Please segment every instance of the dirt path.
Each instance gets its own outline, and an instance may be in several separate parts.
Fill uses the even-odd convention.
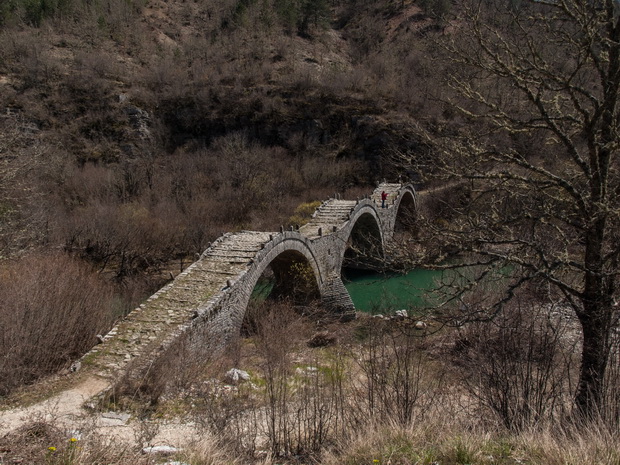
[[[13,409],[0,412],[0,438],[9,433],[30,423],[43,421],[63,430],[71,437],[85,435],[102,437],[131,446],[139,445],[141,447],[147,444],[172,446],[176,449],[198,439],[196,425],[190,421],[179,420],[171,421],[141,421],[127,413],[109,412],[89,412],[82,407],[85,402],[110,387],[109,382],[98,377],[89,377],[74,387],[66,390],[46,400],[27,407]]]
[[[20,427],[25,424],[34,420],[42,420],[58,424],[69,426],[88,414],[82,407],[83,403],[97,394],[109,387],[109,382],[95,377],[90,377],[74,387],[43,401],[27,407],[8,410],[0,413],[0,436]]]

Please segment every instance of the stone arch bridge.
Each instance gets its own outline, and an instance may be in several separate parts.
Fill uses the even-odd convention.
[[[309,223],[298,229],[275,232],[244,231],[225,234],[212,243],[200,258],[116,325],[99,344],[81,359],[80,370],[103,377],[112,384],[128,370],[143,373],[184,335],[201,346],[221,346],[240,329],[251,294],[259,279],[269,266],[275,279],[273,292],[289,295],[296,299],[312,296],[321,298],[324,306],[343,318],[353,318],[355,309],[341,278],[341,269],[345,263],[364,267],[383,258],[384,245],[390,241],[398,230],[404,217],[415,215],[416,195],[412,185],[382,183],[368,198],[356,201],[329,199],[318,208]],[[385,208],[381,208],[381,194],[384,190],[388,195]]]

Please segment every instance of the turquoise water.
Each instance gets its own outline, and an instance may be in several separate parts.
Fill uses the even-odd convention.
[[[405,273],[380,273],[368,271],[346,269],[343,274],[343,281],[357,310],[372,313],[387,313],[402,309],[413,310],[421,310],[433,308],[455,291],[451,286],[462,285],[469,282],[477,275],[471,271],[454,269],[442,270],[435,270],[415,269]],[[503,267],[483,279],[484,287],[479,290],[503,287],[502,283],[511,271],[511,267]],[[252,298],[260,302],[265,300],[269,295],[273,287],[273,282],[268,279],[259,280],[253,292]],[[446,287],[439,291],[443,282]]]
[[[438,288],[444,278],[451,273],[439,270],[431,270],[415,269],[403,274],[397,273],[380,273],[358,270],[346,270],[343,276],[343,280],[357,310],[374,313],[386,313],[397,310],[432,307],[433,291]],[[260,303],[268,297],[273,287],[273,282],[267,278],[258,282],[252,293],[252,298]]]
[[[354,270],[347,270],[343,278],[346,287],[352,299],[356,309],[367,312],[382,313],[402,309],[412,309],[432,306],[433,290],[438,288],[446,272],[439,270],[430,270],[416,269],[403,274],[391,273],[387,274]]]

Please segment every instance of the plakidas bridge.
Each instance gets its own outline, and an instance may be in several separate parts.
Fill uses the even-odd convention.
[[[153,366],[180,347],[204,354],[215,351],[239,333],[251,295],[260,277],[269,269],[273,282],[272,296],[290,298],[295,304],[320,299],[323,307],[340,319],[354,318],[355,308],[341,278],[342,266],[373,267],[384,260],[384,250],[400,227],[405,227],[405,220],[414,217],[416,209],[416,195],[411,185],[382,183],[369,197],[356,201],[329,199],[320,206],[307,224],[297,229],[268,232],[243,231],[225,234],[212,243],[199,259],[122,320],[88,353],[76,364],[75,383],[58,396],[79,399],[75,408],[90,397],[107,392],[121,379],[145,379]],[[382,192],[388,195],[382,209]]]
[[[341,278],[341,269],[346,263],[361,267],[382,261],[385,248],[405,219],[415,215],[416,195],[412,185],[382,183],[369,197],[357,201],[329,199],[318,208],[309,222],[300,228],[275,232],[243,231],[225,234],[212,243],[200,258],[116,325],[82,360],[82,368],[112,381],[119,378],[128,365],[140,373],[161,356],[182,337],[192,345],[214,348],[222,346],[240,330],[251,295],[259,279],[268,268],[272,270],[274,285],[271,293],[297,302],[319,298],[326,309],[343,319],[354,318],[355,308]],[[388,195],[383,209],[382,192]]]
[[[239,333],[252,293],[261,277],[269,274],[274,284],[270,295],[287,298],[297,305],[320,299],[323,307],[338,318],[349,319],[355,317],[355,308],[341,278],[342,266],[375,267],[386,261],[385,250],[400,228],[406,229],[416,214],[416,193],[411,185],[382,183],[369,197],[356,201],[329,199],[320,206],[307,224],[297,229],[268,232],[243,231],[225,234],[212,243],[199,259],[122,320],[89,352],[74,364],[75,372],[65,377],[46,383],[46,392],[55,395],[29,407],[0,411],[0,434],[17,427],[30,417],[44,415],[53,409],[56,420],[70,423],[81,414],[81,405],[90,399],[114,392],[120,380],[129,381],[132,388],[140,385],[158,364],[171,360],[175,363],[184,363],[179,354],[203,357],[216,352]],[[384,209],[381,204],[383,191],[386,195]]]
[[[251,295],[259,279],[268,268],[273,272],[273,295],[288,297],[297,302],[319,298],[325,308],[343,319],[354,317],[355,308],[341,278],[342,267],[346,264],[362,267],[382,261],[386,244],[391,240],[405,218],[412,218],[416,209],[416,196],[412,185],[382,183],[369,197],[357,201],[329,199],[318,208],[309,222],[298,229],[269,232],[243,231],[225,234],[212,243],[200,258],[116,325],[82,360],[82,369],[112,381],[118,379],[128,366],[139,372],[145,370],[181,338],[191,341],[190,345],[214,347],[222,346],[240,330]],[[381,199],[383,191],[388,195],[383,209]]]

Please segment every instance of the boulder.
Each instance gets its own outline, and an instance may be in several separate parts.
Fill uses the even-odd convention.
[[[333,335],[332,335],[327,331],[319,331],[312,336],[307,342],[307,345],[312,348],[321,347],[332,345],[336,342],[337,338]]]
[[[408,313],[406,309],[405,311],[404,309],[402,310],[398,310],[394,312],[394,316],[398,318],[406,318],[408,317]]]
[[[295,369],[296,374],[306,376],[313,376],[317,374],[318,372],[318,367],[308,366],[304,368],[299,367]]]
[[[224,377],[224,381],[229,384],[236,385],[250,380],[250,374],[245,371],[235,368],[233,368],[226,373]]]
[[[179,452],[179,449],[171,446],[161,445],[156,446],[152,446],[146,447],[142,449],[142,453],[151,455],[152,454],[163,455],[163,456],[175,454]]]

